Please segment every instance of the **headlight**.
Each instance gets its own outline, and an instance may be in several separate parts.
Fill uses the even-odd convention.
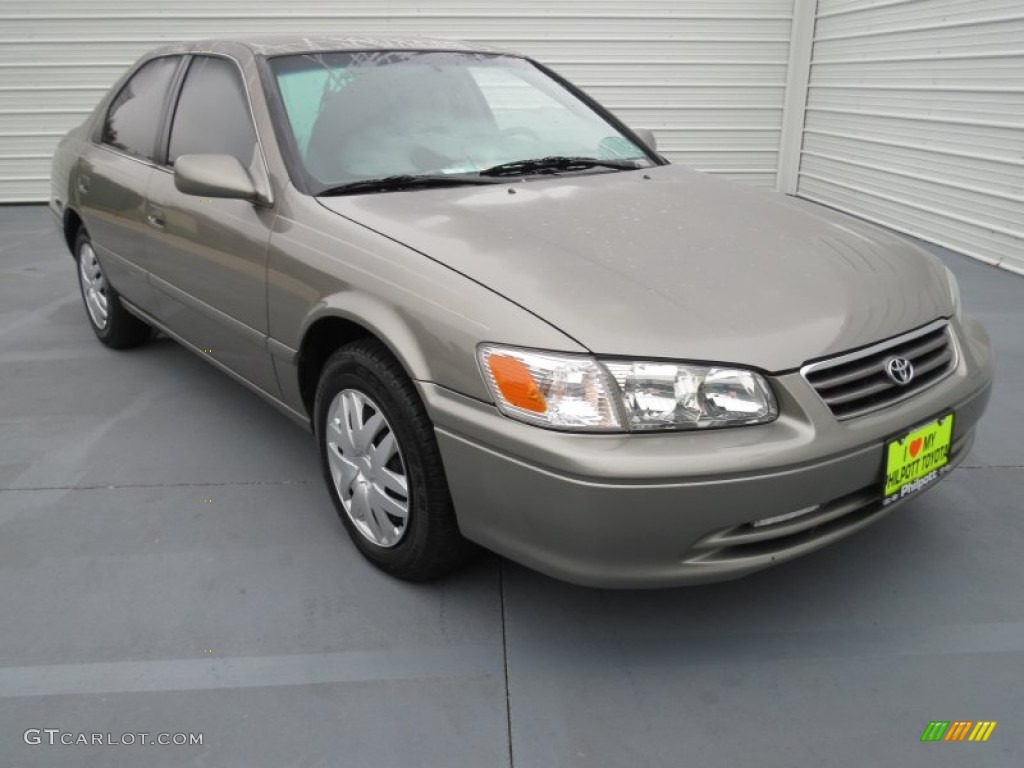
[[[482,344],[478,353],[483,374],[500,410],[507,416],[535,424],[577,431],[646,431],[692,429],[765,423],[777,418],[777,406],[768,383],[757,373],[743,369],[676,363],[613,360],[598,360],[589,356],[561,354]]]
[[[962,309],[960,291],[956,277],[949,268],[944,266],[948,285],[954,309],[954,316],[959,319],[962,315]]]
[[[757,373],[742,369],[687,364],[609,361],[604,364],[616,381],[622,395],[631,430],[688,429],[766,423],[777,417],[777,406],[767,382]]]

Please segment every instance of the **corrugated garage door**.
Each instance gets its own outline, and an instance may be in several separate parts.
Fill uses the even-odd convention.
[[[831,205],[1017,271],[1024,271],[1024,3],[1019,0],[818,0],[798,189],[798,195]]]
[[[141,53],[161,42],[200,37],[298,32],[385,32],[461,38],[509,47],[535,56],[578,83],[631,124],[655,130],[663,151],[674,161],[764,186],[774,185],[793,0],[377,0],[248,0],[242,3],[225,0],[37,0],[33,2],[1,0],[0,5],[0,201],[41,201],[47,198],[50,154],[61,134],[82,120],[112,81]]]

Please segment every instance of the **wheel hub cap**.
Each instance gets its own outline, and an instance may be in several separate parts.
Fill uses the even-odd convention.
[[[406,469],[393,430],[376,402],[358,390],[344,389],[335,396],[328,409],[325,435],[328,463],[335,489],[348,517],[363,537],[375,545],[387,548],[395,546],[403,537],[408,522],[409,496]]]
[[[107,288],[105,278],[95,254],[90,244],[86,243],[81,246],[79,257],[79,273],[87,310],[94,325],[101,330],[106,327],[109,315]]]

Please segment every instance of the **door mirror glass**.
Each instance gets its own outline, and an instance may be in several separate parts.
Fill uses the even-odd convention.
[[[185,194],[203,197],[243,199],[258,202],[260,197],[255,184],[241,163],[233,155],[219,154],[180,155],[174,162],[174,184],[179,191]]]

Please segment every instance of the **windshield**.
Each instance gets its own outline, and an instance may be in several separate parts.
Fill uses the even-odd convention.
[[[402,176],[473,174],[509,163],[559,156],[624,162],[628,166],[643,167],[652,164],[646,153],[568,90],[527,60],[510,56],[459,52],[380,51],[289,55],[269,59],[298,155],[304,170],[322,190],[362,180]],[[595,166],[595,170],[608,172],[608,166]]]

